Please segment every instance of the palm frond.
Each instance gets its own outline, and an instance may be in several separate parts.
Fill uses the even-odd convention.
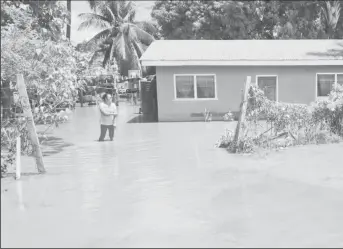
[[[108,3],[110,10],[111,8],[112,12],[116,18],[116,20],[121,21],[120,8],[120,1],[111,1]]]
[[[139,22],[135,22],[136,26],[145,31],[151,35],[153,35],[153,36],[158,32],[158,28],[157,24],[150,21],[141,21]]]
[[[106,29],[104,30],[103,30],[94,36],[89,40],[86,42],[86,46],[90,46],[92,45],[101,43],[101,41],[102,41],[109,37],[110,33],[111,33],[111,29]]]
[[[137,26],[138,25],[133,24],[129,24],[130,26],[130,30],[132,30],[132,34],[134,33],[136,37],[136,39],[140,41],[142,43],[146,45],[149,45],[155,40],[153,36],[147,32]]]
[[[88,2],[89,6],[91,9],[92,10],[96,10],[96,8],[99,3],[99,1],[91,0],[86,1]]]
[[[117,19],[114,13],[110,7],[109,6],[105,6],[105,7],[107,10],[107,11],[111,17],[112,18],[112,22],[113,22]]]
[[[337,1],[332,2],[330,1],[326,1],[324,6],[322,8],[322,13],[324,17],[325,23],[325,27],[326,25],[327,29],[331,29],[334,30],[336,27],[338,23],[340,17],[340,13],[341,9],[340,2],[336,0]]]
[[[89,62],[89,65],[93,65],[94,62],[98,59],[99,59],[99,57],[103,55],[105,51],[104,49],[98,49],[100,50],[96,50],[93,54]]]
[[[127,49],[126,45],[125,36],[123,33],[120,33],[114,40],[114,47],[116,51],[116,54],[120,57],[125,60],[127,57],[127,52],[126,54]]]
[[[93,11],[98,13],[108,19],[112,23],[114,23],[118,18],[117,14],[116,16],[117,10],[118,1],[95,1],[98,3],[96,3],[94,8]]]
[[[134,22],[134,21],[136,17],[136,10],[132,10],[129,15],[128,17],[128,21],[130,22]]]
[[[82,22],[79,27],[78,30],[81,30],[86,29],[92,26],[93,27],[104,29],[105,28],[109,28],[110,26],[110,21],[106,18],[100,15],[92,13],[82,13],[78,15],[81,18],[85,20],[85,21]]]
[[[126,43],[128,44],[128,49],[130,52],[130,56],[131,60],[130,62],[132,69],[137,69],[142,70],[140,64],[138,51],[137,51],[136,46],[138,46],[137,48],[140,49],[139,45],[137,41],[133,41],[130,43],[131,42]]]
[[[104,21],[108,23],[110,23],[111,20],[110,20],[103,16],[95,13],[81,13],[77,16],[80,17],[80,18],[85,20],[92,19],[99,19]]]
[[[139,59],[143,54],[144,52],[144,49],[140,43],[136,40],[135,40],[133,41],[132,42],[132,43],[137,53]]]
[[[136,7],[134,2],[132,1],[121,1],[120,4],[120,15],[124,21],[125,22],[133,22],[135,18],[136,14],[135,7]]]

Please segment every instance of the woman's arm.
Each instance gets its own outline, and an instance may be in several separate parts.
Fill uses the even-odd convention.
[[[101,103],[99,104],[99,108],[102,113],[103,114],[107,116],[112,115],[113,115],[113,112],[111,112],[107,111],[104,107],[104,105],[105,104]]]

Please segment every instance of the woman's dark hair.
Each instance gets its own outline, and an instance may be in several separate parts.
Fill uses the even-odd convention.
[[[104,93],[102,96],[102,100],[105,101],[107,100],[107,93]]]
[[[105,92],[102,97],[102,100],[105,101],[107,100],[107,95],[112,95],[109,93]]]

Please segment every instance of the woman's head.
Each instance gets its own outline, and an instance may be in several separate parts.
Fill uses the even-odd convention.
[[[104,102],[107,102],[112,100],[112,95],[108,93],[104,93],[106,94],[103,94],[102,98]]]

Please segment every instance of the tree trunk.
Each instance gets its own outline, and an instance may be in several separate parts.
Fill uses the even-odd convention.
[[[67,27],[66,36],[69,41],[71,37],[71,0],[67,0],[67,9],[70,15],[69,25],[68,23]]]

